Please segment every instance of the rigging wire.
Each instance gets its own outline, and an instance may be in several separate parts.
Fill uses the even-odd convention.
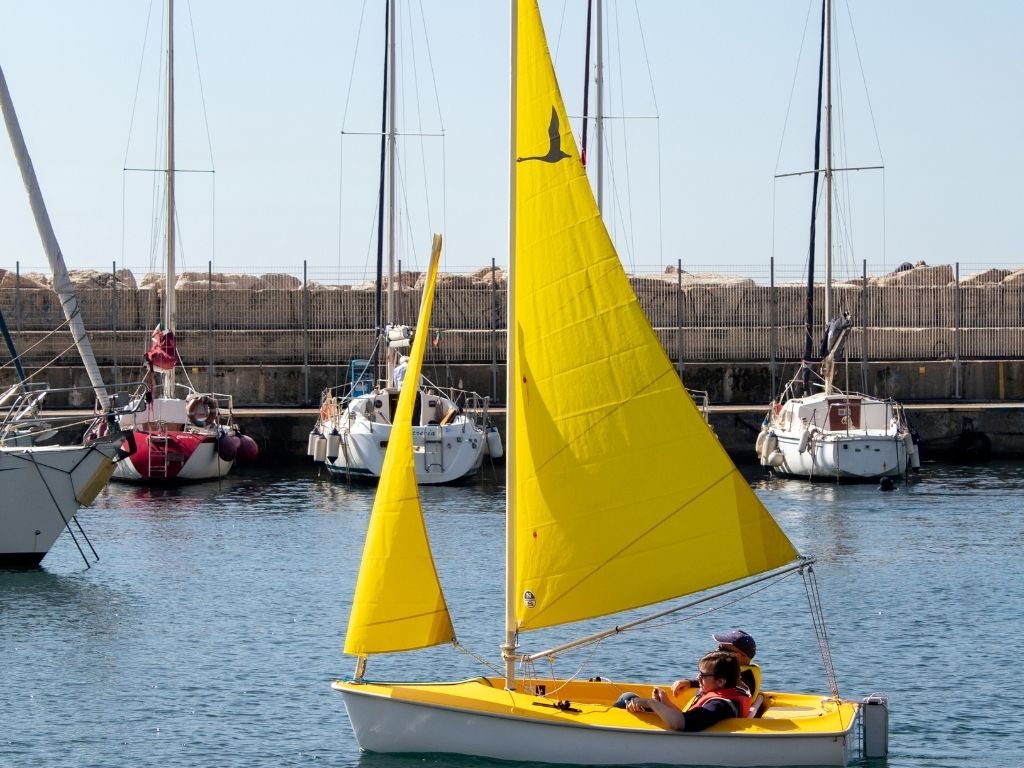
[[[812,565],[808,565],[802,575],[814,626],[815,632],[822,658],[823,665],[833,698],[839,699],[839,688],[828,639],[821,602],[813,567]]]

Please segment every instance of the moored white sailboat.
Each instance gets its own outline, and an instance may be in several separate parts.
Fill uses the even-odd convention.
[[[56,426],[37,417],[48,388],[30,389],[1,312],[0,325],[18,375],[18,382],[0,394],[0,563],[0,567],[28,567],[38,565],[62,532],[76,522],[78,509],[91,503],[113,473],[122,437],[114,432],[105,439],[77,445],[37,445],[53,436]],[[78,309],[77,300],[49,217],[2,69],[0,69],[0,108],[54,280],[54,284],[72,334],[103,412],[102,423],[109,424],[110,403]]]
[[[779,475],[822,480],[865,481],[905,475],[909,467],[920,467],[917,446],[901,405],[890,399],[883,399],[860,393],[841,391],[834,383],[837,362],[842,358],[850,325],[848,313],[833,319],[832,273],[833,186],[834,176],[832,140],[832,69],[831,64],[832,0],[823,0],[823,31],[820,79],[825,91],[824,105],[816,118],[825,135],[823,164],[815,157],[815,181],[813,199],[817,203],[817,181],[819,172],[825,187],[825,315],[826,321],[820,370],[811,366],[814,310],[814,226],[809,259],[804,358],[796,374],[778,398],[771,404],[754,446],[761,463]]]
[[[326,389],[321,396],[320,414],[309,436],[308,453],[317,463],[323,463],[333,477],[346,480],[376,480],[382,476],[386,450],[391,440],[400,389],[393,374],[409,346],[410,328],[397,324],[395,314],[397,283],[395,273],[396,135],[395,2],[388,3],[384,131],[387,152],[382,153],[381,182],[387,177],[387,204],[379,206],[378,232],[384,232],[384,218],[387,211],[386,316],[381,295],[385,260],[383,242],[378,243],[377,325],[378,339],[368,370],[372,381],[379,367],[385,374],[369,391],[355,391],[361,377],[351,375],[349,384]],[[416,456],[416,479],[421,484],[452,483],[473,476],[481,466],[486,451],[495,459],[503,455],[497,429],[488,425],[488,400],[473,392],[437,387],[418,374],[417,402],[413,416],[413,443]]]
[[[375,682],[367,677],[367,657],[455,641],[455,633],[433,560],[413,476],[409,441],[413,387],[402,388],[392,439],[370,521],[345,641],[345,652],[358,657],[354,679],[337,682],[361,749],[377,753],[451,753],[517,761],[574,764],[760,765],[845,765],[866,742],[874,754],[884,753],[886,707],[842,699],[833,683],[830,695],[762,691],[767,707],[761,717],[725,720],[700,733],[671,732],[655,715],[635,715],[611,705],[623,690],[650,690],[651,682],[613,681],[579,670],[578,678],[552,679],[531,674],[532,662],[635,628],[639,620],[551,650],[528,654],[518,651],[521,633],[611,614],[770,574],[810,569],[732,463],[689,398],[639,305],[606,231],[571,135],[535,0],[512,4],[512,112],[507,503],[505,642],[502,647],[506,675],[448,683]],[[423,339],[416,338],[411,361],[420,364]],[[880,726],[862,743],[860,728],[866,723]],[[651,563],[686,563],[688,567],[650,567]]]
[[[134,442],[127,461],[120,463],[114,476],[117,480],[162,483],[216,479],[227,475],[236,460],[253,461],[259,451],[255,441],[240,432],[233,418],[233,402],[230,395],[197,391],[190,382],[180,383],[176,378],[179,360],[175,335],[176,327],[175,164],[174,123],[174,1],[167,0],[167,64],[166,211],[165,304],[163,322],[153,331],[151,347],[144,358],[148,367],[145,391],[138,395],[132,405],[132,413],[119,417],[119,428],[133,431]]]

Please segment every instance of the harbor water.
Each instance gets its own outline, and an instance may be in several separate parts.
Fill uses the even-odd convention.
[[[160,490],[112,484],[80,518],[99,559],[89,569],[66,531],[39,570],[0,572],[0,766],[207,766],[251,768],[316,765],[385,768],[488,765],[485,760],[360,755],[332,680],[352,673],[355,660],[342,654],[346,620],[374,489],[346,486],[301,465],[277,472],[250,469],[219,483]],[[892,768],[1017,768],[1024,763],[1024,711],[1017,698],[1016,666],[1024,631],[1021,586],[1024,582],[1024,464],[996,463],[966,467],[929,463],[920,477],[885,494],[873,486],[839,486],[769,478],[753,467],[747,473],[754,488],[801,552],[817,556],[815,568],[840,693],[853,699],[880,692],[890,697],[890,759]],[[802,581],[793,576],[762,590],[683,610],[678,616],[557,658],[555,673],[663,682],[694,674],[697,657],[713,647],[710,633],[739,626],[755,635],[766,688],[829,692]],[[453,679],[491,673],[502,637],[504,489],[500,470],[487,469],[480,481],[462,487],[421,489],[429,531],[461,646],[370,659],[366,676],[379,679]],[[522,636],[523,649],[535,651],[612,624],[608,619]],[[687,562],[652,562],[650,568],[686,569]]]

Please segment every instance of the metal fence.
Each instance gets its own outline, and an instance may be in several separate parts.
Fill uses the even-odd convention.
[[[301,265],[301,274],[282,272],[188,273],[180,277],[176,294],[179,351],[186,366],[247,365],[333,365],[369,355],[374,344],[374,285],[356,275]],[[1024,359],[1024,270],[990,268],[961,278],[958,264],[871,275],[865,263],[862,275],[834,286],[835,308],[850,312],[854,326],[847,345],[847,358],[878,361],[988,359]],[[669,267],[639,271],[630,277],[635,292],[671,359],[684,362],[795,362],[803,356],[807,291],[798,273],[778,274],[771,262],[765,271]],[[504,272],[494,265],[471,272],[441,274],[435,300],[428,360],[455,363],[505,362],[506,301]],[[100,364],[117,367],[139,364],[153,327],[162,319],[165,298],[161,276],[135,273],[115,267],[110,273],[75,274],[82,315]],[[78,362],[57,296],[34,275],[22,275],[17,269],[0,273],[0,304],[26,366],[41,366],[53,361],[73,365]],[[421,293],[421,273],[407,272],[398,275],[397,322],[414,325]],[[815,289],[815,328],[824,326],[824,288]]]

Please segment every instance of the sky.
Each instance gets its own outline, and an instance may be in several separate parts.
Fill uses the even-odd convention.
[[[606,5],[606,221],[629,272],[653,272],[681,262],[684,269],[764,276],[773,257],[778,274],[799,277],[805,268],[811,196],[810,176],[774,178],[812,168],[818,0],[738,0],[732,3],[685,0],[609,0]],[[384,4],[379,0],[176,0],[177,168],[181,252],[179,269],[301,274],[304,261],[310,277],[367,276],[373,271]],[[836,166],[885,168],[838,174],[837,270],[880,274],[902,263],[961,264],[961,272],[1024,266],[1024,248],[1014,226],[1024,205],[1024,46],[1024,4],[1014,0],[836,0]],[[143,169],[161,168],[161,3],[144,0],[0,0],[0,59],[65,259],[72,269],[128,267],[138,274],[159,267],[159,175]],[[508,7],[497,0],[400,0],[399,108],[401,196],[396,255],[409,270],[426,263],[432,230],[445,234],[442,270],[463,271],[507,263]],[[0,268],[46,271],[46,262],[8,142],[0,151]],[[570,116],[582,115],[585,0],[541,0],[541,10]]]

